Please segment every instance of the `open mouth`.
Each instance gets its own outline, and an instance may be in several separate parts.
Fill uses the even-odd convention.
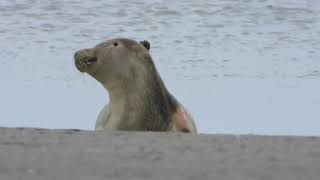
[[[90,58],[92,59],[87,59],[83,60],[84,64],[89,65],[93,64],[97,62],[97,58]]]
[[[97,62],[97,58],[75,58],[75,64],[77,68],[80,72],[82,72],[86,71],[89,66]]]

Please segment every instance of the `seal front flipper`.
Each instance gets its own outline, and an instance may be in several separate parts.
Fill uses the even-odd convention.
[[[150,43],[146,40],[140,41],[140,42],[149,52],[150,48]]]
[[[103,108],[100,112],[97,118],[96,124],[95,126],[95,130],[103,130],[105,129],[111,115],[111,113],[109,109],[109,105],[108,104],[103,107]]]

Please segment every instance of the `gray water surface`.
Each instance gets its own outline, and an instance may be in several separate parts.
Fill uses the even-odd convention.
[[[200,132],[205,133],[241,133],[311,135],[320,135],[320,0],[237,0],[195,1],[189,0],[173,1],[165,0],[149,1],[143,0],[133,1],[103,0],[91,1],[71,0],[67,1],[61,0],[44,1],[36,0],[1,0],[0,8],[0,126],[21,126],[51,128],[68,128],[93,129],[96,117],[100,110],[108,101],[108,95],[101,85],[92,78],[77,71],[73,63],[73,54],[76,50],[89,47],[109,38],[124,37],[151,42],[151,54],[167,87],[194,116]]]

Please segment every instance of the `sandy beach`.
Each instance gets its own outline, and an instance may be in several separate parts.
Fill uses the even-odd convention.
[[[269,180],[273,179],[290,180],[318,180],[320,175],[320,137],[279,136],[233,135],[195,135],[164,133],[138,132],[101,132],[66,130],[55,130],[24,128],[0,128],[0,180],[55,180],[59,179],[78,180],[97,180],[152,179],[156,180],[171,179],[179,180],[186,179],[192,180],[196,179],[243,180]]]

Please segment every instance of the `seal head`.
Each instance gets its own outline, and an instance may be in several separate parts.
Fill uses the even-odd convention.
[[[74,56],[75,58],[75,64],[77,68],[80,72],[85,72],[93,77],[103,84],[107,83],[121,80],[126,79],[131,79],[137,71],[141,70],[141,67],[137,64],[145,63],[149,62],[140,62],[136,59],[147,59],[149,55],[148,51],[144,45],[129,39],[113,39],[101,43],[97,45],[93,48],[84,49],[76,52]]]

